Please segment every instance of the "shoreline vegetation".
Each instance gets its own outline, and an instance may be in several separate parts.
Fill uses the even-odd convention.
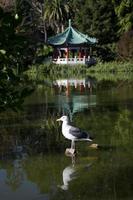
[[[87,76],[94,77],[98,80],[106,79],[111,80],[133,80],[133,63],[132,61],[124,62],[118,62],[114,61],[112,62],[108,62],[102,63],[100,62],[98,63],[94,66],[89,67],[84,65],[72,65],[74,66],[66,65],[58,65],[50,63],[49,64],[33,65],[26,73],[31,81],[41,81],[48,77],[51,78],[68,78],[72,77],[75,78],[79,78]]]

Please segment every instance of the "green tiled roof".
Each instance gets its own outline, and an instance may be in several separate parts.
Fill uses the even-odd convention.
[[[48,38],[48,44],[55,46],[66,45],[77,45],[86,44],[91,45],[97,43],[97,42],[96,38],[92,38],[87,36],[88,35],[83,34],[77,30],[72,27],[69,21],[69,27],[62,33],[58,34],[55,36]]]

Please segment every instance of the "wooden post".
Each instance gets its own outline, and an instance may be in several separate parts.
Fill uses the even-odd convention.
[[[75,65],[77,62],[77,57],[75,55],[74,60]]]
[[[68,63],[69,54],[69,50],[67,46],[66,51],[66,62]]]
[[[73,49],[71,50],[72,54],[72,58],[76,57],[75,56],[75,53]]]
[[[84,55],[83,60],[84,65],[86,62],[86,57]]]
[[[90,47],[90,57],[92,54],[92,47]]]
[[[70,85],[68,80],[67,79],[66,92],[66,96],[69,96],[70,94]]]
[[[81,52],[82,50],[80,46],[79,51],[79,56],[77,57],[81,58]]]
[[[67,46],[66,51],[66,57],[68,60],[69,56],[69,50]]]
[[[84,90],[85,89],[83,83],[81,83],[80,86],[80,92],[82,93]]]

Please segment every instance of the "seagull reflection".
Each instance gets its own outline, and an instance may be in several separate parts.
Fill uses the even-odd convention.
[[[70,181],[71,181],[76,178],[76,174],[75,163],[75,156],[68,156],[72,158],[71,159],[72,164],[69,166],[65,167],[62,173],[63,185],[62,185],[59,187],[63,190],[68,190]]]
[[[69,184],[69,182],[76,178],[76,171],[74,167],[75,166],[67,166],[63,171],[62,175],[63,181],[63,185],[59,186],[62,188],[60,189],[67,190],[68,190]]]
[[[63,190],[67,190],[69,189],[69,185],[71,181],[77,178],[78,178],[78,172],[82,171],[83,170],[88,170],[92,164],[92,162],[90,163],[88,163],[84,165],[85,164],[80,164],[79,166],[75,166],[75,156],[72,156],[71,158],[72,164],[69,166],[65,167],[62,173],[63,184],[60,186],[59,187]]]

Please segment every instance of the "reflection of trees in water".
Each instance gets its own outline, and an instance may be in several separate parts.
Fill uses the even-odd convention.
[[[39,188],[40,196],[37,198],[47,195],[51,200],[58,199],[68,199],[76,200],[80,197],[85,200],[88,200],[88,195],[90,199],[127,199],[131,199],[133,192],[133,176],[132,178],[133,155],[127,152],[123,151],[118,151],[116,155],[116,150],[111,150],[106,150],[102,151],[98,150],[98,152],[89,152],[87,157],[79,156],[73,166],[69,160],[64,155],[56,154],[58,155],[53,154],[48,156],[38,156],[30,157],[22,162],[22,165],[17,161],[15,166],[8,163],[8,166],[1,166],[7,169],[8,178],[9,182],[8,185],[14,189],[19,188],[24,178],[24,181],[35,183],[37,188]],[[93,156],[88,156],[91,154]],[[21,167],[23,168],[21,172]]]
[[[37,184],[39,188],[41,193],[50,193],[51,195],[55,192],[55,188],[57,191],[57,183],[60,183],[62,178],[61,175],[61,170],[67,162],[66,158],[65,157],[58,154],[56,155],[54,154],[50,156],[41,156],[29,158],[25,163],[24,166],[25,172],[26,170],[27,177],[29,180]]]
[[[12,138],[9,134],[9,133],[6,129],[2,128],[4,129],[1,129],[0,134],[0,155],[2,159],[5,155],[5,154],[9,152],[11,144],[12,144]]]
[[[42,124],[40,124],[40,127],[30,127],[24,128],[20,127],[7,129],[1,129],[0,136],[1,140],[0,141],[1,145],[0,146],[0,156],[2,159],[6,159],[10,157],[16,157],[18,154],[21,158],[21,153],[25,153],[27,152],[29,154],[52,151],[60,151],[65,148],[64,145],[66,143],[60,133],[59,127],[54,118],[54,120],[49,118],[50,119],[44,120],[43,119]]]
[[[126,156],[122,158],[122,154],[120,154],[116,158],[116,153],[107,151],[108,152],[102,152],[99,159],[97,163],[92,166],[91,171],[90,173],[86,172],[80,174],[80,179],[72,184],[70,188],[70,192],[73,194],[73,198],[74,200],[78,199],[79,196],[86,200],[87,200],[89,196],[90,199],[123,199],[128,199],[132,198],[133,191],[132,188],[133,182],[133,178],[131,181],[132,173],[131,167],[133,163],[130,159],[129,161],[130,157],[126,158],[127,154]]]
[[[78,163],[71,164],[71,161],[68,161],[68,157],[67,159],[63,154],[63,156],[58,154],[58,155],[34,157],[35,158],[30,158],[25,162],[24,166],[28,179],[33,182],[37,184],[39,188],[41,193],[49,193],[51,198],[49,199],[52,199],[62,191],[60,190],[68,190],[69,188],[69,183],[71,187],[71,182],[76,181],[77,176],[79,179],[78,173],[86,171],[91,167],[90,163],[95,162],[96,158],[93,157],[89,159],[90,158],[79,158]]]
[[[129,110],[125,109],[126,110],[123,110],[119,113],[118,118],[115,124],[114,131],[112,134],[111,139],[111,141],[112,145],[119,146],[121,146],[130,151],[130,147],[131,149],[133,142],[133,138],[132,136],[133,126],[131,112]]]
[[[16,191],[14,190],[18,189],[23,182],[25,178],[25,174],[22,166],[22,160],[17,159],[13,161],[12,171],[11,169],[10,173],[7,174],[7,177],[6,184],[10,186],[12,189],[12,190]]]
[[[32,125],[28,127],[23,127],[5,128],[1,128],[0,137],[1,138],[0,143],[0,154],[1,158],[5,158],[11,156],[16,156],[19,152],[15,151],[15,148],[19,146],[23,148],[22,151],[24,153],[26,152],[30,154],[37,153],[41,153],[56,151],[64,151],[68,141],[64,140],[61,133],[60,126],[56,121],[57,117],[52,115],[52,116],[48,115],[47,118],[39,121],[39,125]],[[122,146],[127,149],[132,145],[132,118],[131,114],[129,110],[123,110],[118,113],[118,111],[113,113],[107,109],[105,113],[105,107],[103,111],[99,110],[95,110],[94,111],[92,107],[91,110],[86,112],[77,113],[74,117],[74,122],[80,127],[89,131],[93,133],[95,138],[95,142],[101,145]]]
[[[21,153],[24,153],[25,152],[24,147],[24,145],[22,141],[20,128],[19,127],[13,128],[9,128],[10,126],[7,128],[1,128],[0,137],[0,158],[2,159],[6,159],[13,157],[19,156],[22,157]]]
[[[89,114],[88,113],[81,113],[77,114],[74,118],[75,122],[75,124],[77,124],[82,128],[86,127],[86,130],[90,130],[94,135],[95,141],[100,145],[120,147],[122,148],[123,147],[128,150],[132,145],[133,142],[132,135],[133,126],[132,121],[132,112],[129,110],[120,108],[120,110],[117,109],[116,111],[112,109],[111,107],[109,112],[109,108],[105,109],[105,106],[103,110],[101,109],[95,108],[95,112],[92,108]],[[81,120],[82,118],[82,122],[81,124]]]

